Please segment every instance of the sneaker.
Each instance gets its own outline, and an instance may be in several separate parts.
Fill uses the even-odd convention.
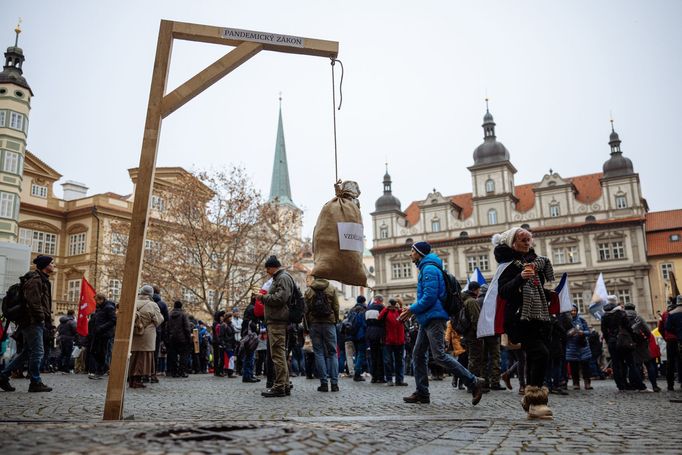
[[[322,383],[317,389],[318,392],[328,392],[329,390],[328,384],[326,383]]]
[[[12,386],[11,385],[8,377],[6,376],[0,376],[0,388],[5,391],[8,392],[14,392],[16,389]]]
[[[53,389],[45,385],[44,383],[40,382],[31,382],[30,386],[29,387],[28,392],[51,392]]]
[[[337,392],[339,391],[339,387],[338,384],[331,384],[331,392]]]
[[[430,397],[428,396],[421,395],[416,392],[415,391],[412,395],[405,397],[403,397],[403,401],[406,403],[410,403],[429,404],[430,402]]]
[[[480,401],[482,397],[483,391],[484,380],[481,378],[476,378],[474,383],[472,387],[472,405],[477,405]]]
[[[94,375],[95,376],[93,373],[89,373],[88,376],[89,379],[94,379]]]
[[[653,393],[653,390],[646,388],[644,389],[638,390],[638,392],[645,393]]]

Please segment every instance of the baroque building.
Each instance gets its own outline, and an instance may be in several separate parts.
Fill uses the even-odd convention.
[[[377,291],[389,295],[402,295],[407,302],[415,300],[416,270],[409,258],[410,244],[419,241],[428,241],[450,271],[463,281],[477,266],[489,282],[496,268],[490,236],[515,226],[522,226],[533,232],[536,252],[552,259],[558,279],[563,272],[568,272],[572,300],[583,313],[587,311],[598,275],[603,272],[608,291],[619,296],[621,301],[634,303],[642,315],[651,319],[654,313],[649,282],[649,266],[647,262],[645,222],[648,209],[646,200],[642,196],[639,178],[630,159],[622,155],[621,141],[612,124],[609,138],[610,156],[603,164],[601,172],[565,178],[551,169],[538,182],[522,184],[515,183],[516,170],[509,151],[496,137],[494,118],[487,108],[482,122],[483,142],[473,151],[473,164],[468,167],[472,181],[472,192],[445,196],[434,188],[425,199],[409,203],[403,211],[399,198],[393,195],[392,181],[387,169],[383,181],[384,194],[376,201],[372,222]]]
[[[654,310],[662,312],[666,309],[668,298],[679,291],[679,287],[682,283],[680,275],[682,271],[682,210],[669,210],[658,212],[651,212],[647,214],[646,225],[647,242],[649,262],[651,266],[650,273],[650,278]]]

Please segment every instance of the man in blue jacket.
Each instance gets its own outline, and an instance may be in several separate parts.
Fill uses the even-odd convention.
[[[464,367],[453,357],[445,352],[444,341],[444,334],[449,314],[443,309],[442,301],[445,297],[446,291],[442,270],[442,261],[435,253],[431,253],[431,246],[426,242],[418,242],[412,245],[410,256],[412,260],[419,269],[417,288],[417,300],[400,314],[400,320],[406,320],[414,313],[419,324],[419,329],[413,351],[413,363],[416,391],[411,395],[402,399],[407,403],[420,403],[425,404],[430,402],[430,397],[428,385],[428,349],[430,348],[433,360],[455,376],[461,379],[464,384],[468,386],[473,395],[472,404],[476,406],[482,397],[483,379],[478,378]]]

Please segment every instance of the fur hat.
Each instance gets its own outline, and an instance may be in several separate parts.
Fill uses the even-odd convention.
[[[431,246],[428,242],[422,241],[420,242],[414,243],[411,248],[415,251],[421,256],[423,257],[430,253],[431,251]]]
[[[32,262],[37,266],[35,267],[39,270],[43,270],[53,262],[53,257],[46,255],[38,255]]]
[[[281,264],[277,257],[273,255],[272,255],[266,260],[265,264],[265,268],[277,268],[281,267]]]
[[[501,245],[505,245],[511,247],[515,236],[520,227],[513,227],[513,228],[498,234],[493,235],[492,240],[492,244],[495,246]]]

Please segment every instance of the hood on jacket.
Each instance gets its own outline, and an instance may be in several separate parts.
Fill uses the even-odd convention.
[[[315,290],[317,290],[317,291],[326,289],[329,285],[329,281],[325,279],[321,278],[315,278],[310,287]]]
[[[175,308],[171,311],[170,316],[170,318],[176,319],[177,318],[182,317],[182,316],[184,313],[185,312],[181,309]]]
[[[611,313],[617,311],[621,311],[622,309],[620,306],[613,303],[606,303],[608,304],[604,305],[603,309],[605,312],[606,313]]]
[[[70,320],[74,320],[74,316],[64,315],[60,317],[59,322],[61,323],[65,323],[69,321]]]
[[[443,264],[441,259],[434,253],[429,253],[420,260],[418,266],[420,270],[425,266],[429,264],[432,264],[436,266],[441,269]]]

